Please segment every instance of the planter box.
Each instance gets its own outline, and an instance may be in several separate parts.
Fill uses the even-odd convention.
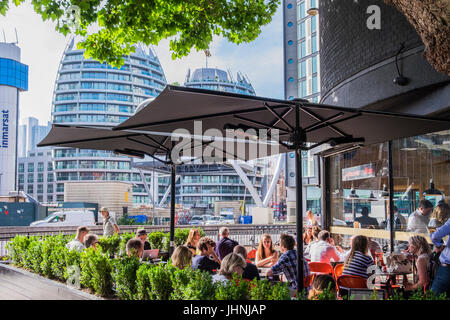
[[[101,298],[81,291],[61,283],[12,266],[5,263],[0,263],[0,300],[104,300]]]

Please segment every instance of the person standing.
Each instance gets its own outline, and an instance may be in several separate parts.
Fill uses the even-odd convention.
[[[103,206],[100,210],[103,217],[103,236],[111,236],[115,234],[113,233],[119,233],[119,229],[117,224],[110,214],[108,208],[104,207]]]
[[[221,227],[219,230],[219,236],[221,236],[222,237],[217,244],[215,251],[216,254],[219,258],[221,261],[227,254],[232,253],[235,246],[239,245],[240,244],[236,241],[229,238],[229,229],[226,227]]]
[[[81,226],[77,228],[76,235],[74,239],[66,244],[66,246],[69,250],[70,251],[75,249],[79,252],[86,248],[84,244],[84,240],[85,236],[89,233],[90,230],[86,227],[85,226]]]
[[[440,260],[440,265],[434,278],[431,289],[433,293],[437,294],[446,293],[448,298],[450,295],[450,235],[450,219],[448,219],[444,225],[436,229],[436,232],[433,232],[430,237],[432,241],[435,246],[434,251],[440,253],[439,262]],[[444,245],[443,238],[446,236],[448,236],[446,245]]]
[[[427,233],[428,231],[427,227],[429,223],[429,216],[433,209],[432,203],[428,200],[423,199],[419,203],[418,209],[411,214],[408,219],[407,230],[409,232],[423,233]]]

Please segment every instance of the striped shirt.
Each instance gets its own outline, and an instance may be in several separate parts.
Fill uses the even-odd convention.
[[[353,257],[348,266],[344,266],[342,275],[353,275],[360,276],[366,278],[369,276],[367,272],[368,267],[374,264],[372,257],[365,255],[358,251],[355,251],[355,253]]]

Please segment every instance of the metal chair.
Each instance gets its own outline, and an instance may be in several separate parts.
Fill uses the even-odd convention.
[[[343,289],[348,292],[351,289],[367,289],[367,279],[359,276],[351,275],[342,275],[338,277],[336,282],[338,294],[340,296],[342,296],[342,289]]]
[[[309,264],[308,265],[311,273],[327,274],[334,275],[334,271],[332,266],[330,264],[321,262],[309,262]]]

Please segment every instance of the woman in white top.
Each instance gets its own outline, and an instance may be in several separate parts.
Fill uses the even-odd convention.
[[[430,259],[431,251],[430,246],[425,238],[421,236],[413,236],[408,239],[409,245],[407,251],[413,254],[416,258],[416,262],[417,274],[415,279],[413,279],[414,283],[410,283],[406,280],[404,287],[404,291],[409,291],[414,290],[418,288],[425,288],[429,285],[430,281],[428,274]]]
[[[235,253],[231,253],[224,257],[221,263],[221,266],[217,274],[213,275],[212,279],[214,283],[220,281],[226,283],[232,279],[234,272],[241,276],[246,266],[246,262],[241,255]]]

